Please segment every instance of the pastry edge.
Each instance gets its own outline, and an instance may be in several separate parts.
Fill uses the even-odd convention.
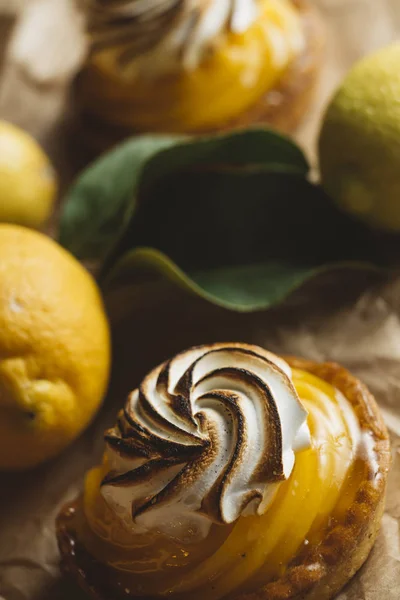
[[[315,92],[324,58],[325,38],[325,28],[318,10],[307,0],[292,0],[300,12],[305,33],[306,45],[302,53],[293,61],[274,88],[265,93],[256,103],[240,115],[209,132],[222,131],[253,126],[269,126],[285,133],[290,133],[297,128],[311,105]]]
[[[389,435],[377,404],[373,396],[365,385],[344,368],[335,363],[321,363],[293,357],[284,357],[291,367],[301,369],[313,374],[333,385],[343,393],[353,406],[361,426],[371,431],[375,442],[374,447],[381,476],[378,482],[370,480],[365,481],[360,488],[355,500],[347,512],[346,522],[333,527],[327,531],[320,545],[311,551],[302,563],[296,566],[295,559],[283,577],[266,585],[254,592],[234,596],[234,600],[333,600],[367,560],[378,535],[385,506],[387,477],[391,461]]]

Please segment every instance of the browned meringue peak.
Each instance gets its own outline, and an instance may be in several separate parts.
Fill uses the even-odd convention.
[[[144,65],[152,74],[179,68],[194,69],[214,44],[219,35],[225,31],[243,32],[256,19],[258,12],[258,0],[88,0],[89,12],[89,26],[94,51],[109,47],[120,47],[119,65],[124,68],[148,55]]]
[[[160,40],[181,11],[185,0],[89,0],[89,29],[92,35],[94,49],[116,45],[122,45],[129,44],[131,55],[143,53],[156,44]]]
[[[283,360],[259,347],[242,344],[216,344],[189,349],[153,370],[130,396],[124,409],[120,414],[116,426],[106,433],[107,452],[110,469],[102,484],[102,493],[109,505],[121,518],[127,528],[140,532],[155,529],[178,539],[204,537],[212,523],[230,524],[243,514],[262,514],[268,507],[280,482],[290,476],[295,460],[295,451],[309,446],[309,434],[306,420],[307,414],[300,402],[290,378],[290,368]]]

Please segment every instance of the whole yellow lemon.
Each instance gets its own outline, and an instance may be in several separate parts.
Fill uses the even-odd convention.
[[[108,323],[99,291],[92,277],[74,257],[45,235],[16,225],[0,224],[0,470],[21,469],[33,466],[55,455],[67,446],[88,425],[102,401],[108,381],[110,358],[110,340]]]
[[[325,189],[341,208],[377,228],[395,231],[400,231],[400,43],[396,43],[362,60],[349,73],[329,106],[324,120],[319,143],[320,165],[322,182]]]
[[[54,170],[46,155],[34,139],[25,132],[11,124],[0,120],[0,222],[14,223],[34,228],[40,228],[47,220],[51,212],[57,192],[57,178]]]

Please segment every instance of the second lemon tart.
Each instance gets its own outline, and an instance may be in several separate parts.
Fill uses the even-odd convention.
[[[91,0],[89,18],[93,51],[79,82],[78,91],[88,127],[92,127],[93,133],[100,124],[105,132],[116,138],[130,132],[168,132],[205,133],[258,123],[265,123],[287,131],[297,124],[309,105],[321,61],[323,33],[320,20],[307,0],[148,0],[108,1]]]

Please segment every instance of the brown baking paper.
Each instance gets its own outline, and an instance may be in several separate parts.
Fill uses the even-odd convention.
[[[400,600],[400,277],[385,282],[376,275],[362,273],[357,277],[343,273],[334,277],[327,275],[308,285],[282,306],[269,312],[249,315],[232,313],[215,307],[166,285],[150,284],[140,290],[131,288],[114,292],[107,300],[114,336],[114,371],[110,391],[101,411],[88,431],[57,459],[31,472],[2,475],[0,487],[0,600],[79,600],[80,592],[60,575],[54,521],[60,507],[80,492],[85,471],[99,460],[103,448],[102,431],[112,422],[128,391],[138,383],[148,369],[178,351],[193,344],[221,341],[243,341],[257,343],[277,352],[294,354],[317,360],[334,360],[340,362],[369,385],[383,410],[392,438],[393,464],[389,479],[387,505],[378,539],[367,563],[339,596],[339,600]],[[8,118],[34,133],[47,148],[61,173],[63,182],[68,182],[74,169],[66,141],[66,116],[68,112],[68,84],[84,54],[81,15],[74,12],[74,0],[59,0],[60,13],[55,12],[56,0],[0,0],[0,56],[5,64],[0,82],[0,118]],[[315,0],[320,6],[327,22],[327,61],[315,106],[297,137],[313,158],[316,133],[326,99],[349,66],[362,55],[400,36],[400,3],[396,0]],[[43,14],[50,3],[53,18],[34,20],[36,29],[41,22],[40,44],[20,35],[30,27],[25,17],[6,53],[4,46],[13,7],[17,13],[29,5],[34,15]],[[40,69],[36,63],[48,38],[48,58],[56,49],[53,41],[63,39],[63,52],[69,67],[64,69],[49,60]],[[1,20],[3,6],[8,16]],[[46,27],[50,27],[51,33],[46,39]],[[54,13],[63,16],[54,20]]]
[[[218,341],[245,341],[259,344],[280,353],[290,353],[318,360],[334,360],[342,363],[367,383],[376,395],[392,434],[393,452],[393,465],[389,480],[387,508],[383,519],[381,532],[370,559],[339,598],[345,600],[398,600],[400,595],[400,281],[382,284],[363,274],[358,282],[344,272],[331,280],[327,277],[309,286],[277,310],[250,315],[233,313],[215,307],[166,285],[149,285],[140,291],[136,288],[120,290],[108,298],[108,305],[113,324],[115,367],[110,392],[101,412],[89,430],[58,459],[30,473],[2,476],[0,495],[0,595],[6,600],[58,600],[77,597],[75,589],[68,586],[59,574],[54,529],[54,519],[60,506],[81,491],[83,473],[100,459],[103,447],[102,432],[113,420],[127,393],[152,366],[190,345]]]

